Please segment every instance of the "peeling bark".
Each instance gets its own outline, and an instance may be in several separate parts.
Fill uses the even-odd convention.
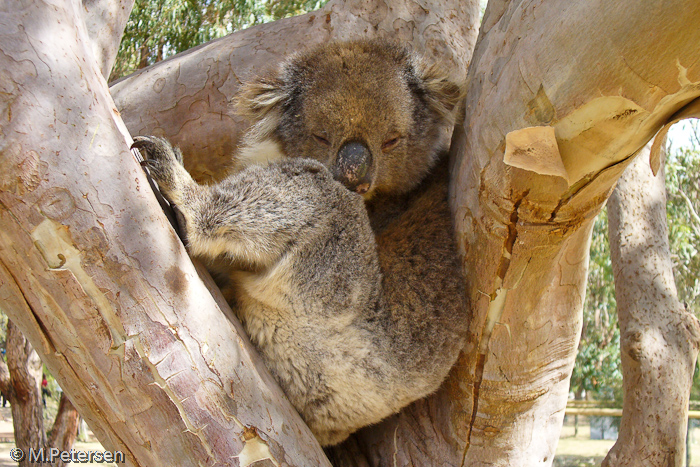
[[[609,234],[621,339],[624,398],[623,414],[618,439],[602,466],[684,466],[689,395],[700,342],[700,324],[678,299],[673,275],[666,216],[666,197],[663,168],[655,177],[648,164],[649,150],[648,145],[624,173],[608,202]]]

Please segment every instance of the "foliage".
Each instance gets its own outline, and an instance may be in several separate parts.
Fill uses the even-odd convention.
[[[249,26],[308,12],[321,7],[328,0],[185,0],[136,0],[125,30],[114,68],[110,77],[110,81],[162,60],[167,57]]]
[[[578,400],[584,396],[598,400],[621,401],[622,389],[622,376],[620,368],[620,337],[617,316],[612,267],[608,239],[608,227],[607,212],[605,208],[595,221],[591,245],[591,251],[586,299],[584,305],[582,334],[571,382],[571,388]]]
[[[679,299],[683,302],[697,315],[700,311],[700,307],[697,302],[700,292],[700,279],[698,273],[700,269],[700,256],[698,252],[700,245],[700,218],[698,214],[700,207],[700,159],[699,128],[698,121],[696,120],[689,124],[693,132],[690,146],[671,151],[666,168],[666,182],[668,199],[667,210],[669,229],[669,237],[671,248],[675,279],[678,290]]]
[[[7,329],[7,323],[8,319],[6,315],[0,307],[0,349],[4,350],[6,349]],[[4,356],[4,352],[2,352],[3,358]]]
[[[700,248],[700,219],[698,214],[700,210],[700,125],[698,120],[691,120],[687,125],[690,130],[690,145],[674,149],[672,143],[666,167],[666,183],[668,199],[667,208],[670,241],[675,278],[679,298],[696,316],[700,316],[700,305],[698,301],[700,294],[700,256],[697,252]],[[697,363],[691,392],[691,400],[700,400],[700,367]]]

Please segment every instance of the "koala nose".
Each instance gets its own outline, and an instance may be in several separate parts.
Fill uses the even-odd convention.
[[[343,145],[338,152],[338,156],[332,171],[334,178],[352,191],[362,194],[366,193],[370,189],[371,181],[370,170],[372,162],[372,154],[365,144],[355,141]]]

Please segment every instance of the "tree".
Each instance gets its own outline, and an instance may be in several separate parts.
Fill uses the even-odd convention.
[[[188,50],[193,47],[250,26],[306,12],[320,7],[327,0],[291,0],[259,2],[252,2],[245,0],[195,1],[184,2],[169,0],[137,0],[127,23],[123,39],[120,44],[117,59],[108,81],[112,81],[136,70],[158,62],[170,55]]]
[[[590,234],[594,218],[626,166],[668,119],[699,96],[700,62],[696,60],[700,6],[695,2],[521,2],[490,2],[469,69],[465,121],[453,135],[452,207],[469,277],[465,288],[474,309],[467,347],[441,391],[374,427],[363,430],[333,453],[337,465],[493,465],[525,466],[551,464],[561,425],[580,327]],[[87,44],[95,44],[83,24],[85,11],[65,0],[48,7],[33,3],[0,14],[0,69],[4,79],[0,188],[0,298],[106,447],[123,450],[132,465],[250,465],[258,459],[276,465],[328,465],[324,455],[262,366],[216,290],[209,293],[152,198],[141,170],[127,149],[129,139],[107,93],[104,69]],[[165,134],[189,155],[188,167],[202,179],[213,178],[235,146],[245,125],[225,113],[226,101],[236,89],[238,77],[277,62],[283,54],[311,42],[380,32],[412,40],[415,48],[451,63],[457,76],[466,69],[476,23],[477,2],[433,2],[428,9],[411,1],[331,1],[319,12],[248,29],[156,65],[115,86],[113,94],[130,132]]]
[[[604,461],[603,466],[680,465],[684,459],[685,437],[687,430],[687,408],[700,339],[700,327],[697,320],[678,299],[673,275],[666,220],[666,196],[663,170],[654,177],[645,157],[639,157],[625,171],[608,203],[610,220],[610,239],[620,326],[623,371],[625,375],[623,416],[618,440]],[[650,150],[647,146],[641,153],[646,156]]]
[[[30,448],[57,448],[64,451],[71,449],[77,435],[78,413],[66,396],[62,394],[58,411],[48,439],[45,433],[44,426],[41,387],[43,374],[41,361],[29,342],[22,334],[18,327],[8,320],[7,325],[7,363],[0,360],[0,389],[10,402],[13,422],[15,444],[27,454]],[[23,466],[34,465],[27,456],[19,463]],[[59,460],[55,465],[61,467],[66,464]]]
[[[698,121],[694,120],[690,126],[691,130],[691,147],[681,147],[669,153],[670,157],[666,166],[666,175],[668,195],[669,236],[671,243],[672,258],[679,298],[684,303],[697,315],[700,311],[700,258],[698,251],[700,243],[700,218],[698,214],[700,207],[700,129]]]
[[[11,407],[16,446],[27,452],[30,447],[45,447],[46,440],[43,422],[43,412],[40,389],[42,377],[42,365],[41,361],[29,342],[13,322],[8,320],[7,327],[7,366],[3,361],[0,365],[0,384],[4,393],[8,395]],[[35,465],[25,458],[23,465]]]
[[[619,331],[615,298],[613,277],[608,238],[608,221],[607,210],[603,209],[596,219],[591,239],[590,258],[582,322],[582,332],[571,380],[571,389],[576,399],[582,399],[584,394],[599,401],[614,401],[621,404],[622,396],[622,375],[619,368],[620,360]]]

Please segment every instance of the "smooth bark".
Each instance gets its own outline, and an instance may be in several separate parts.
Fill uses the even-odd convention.
[[[465,128],[457,145],[452,188],[454,217],[468,272],[467,291],[474,308],[468,346],[438,400],[453,403],[451,431],[463,448],[463,458],[451,465],[528,466],[551,465],[561,427],[580,330],[589,236],[593,220],[627,164],[674,113],[700,95],[700,65],[695,44],[700,40],[700,30],[694,26],[700,18],[700,4],[693,1],[656,2],[547,1],[490,2],[470,68]]]
[[[621,339],[621,353],[624,388],[624,407],[618,439],[602,466],[664,467],[684,465],[689,395],[700,341],[700,324],[678,299],[673,275],[666,216],[666,196],[663,169],[655,177],[646,161],[650,150],[648,145],[623,174],[608,202],[609,234]]]
[[[83,15],[92,46],[94,57],[104,77],[108,78],[116,59],[121,39],[124,33],[127,21],[135,0],[83,0],[83,6],[85,11]]]

